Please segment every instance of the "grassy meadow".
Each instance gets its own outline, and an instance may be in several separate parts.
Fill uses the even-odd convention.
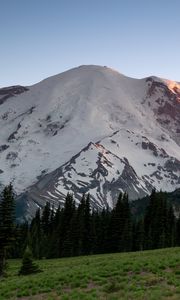
[[[86,300],[97,299],[118,300],[122,299],[133,300],[137,299],[150,300],[165,299],[180,300],[180,248],[172,248],[167,249],[130,253],[109,254],[89,256],[37,261],[43,272],[34,275],[22,276],[17,275],[21,264],[21,260],[10,260],[8,263],[8,276],[0,281],[0,300],[10,299],[33,300],[56,300],[81,299]]]

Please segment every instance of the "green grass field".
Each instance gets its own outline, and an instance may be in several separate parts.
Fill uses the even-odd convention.
[[[60,299],[64,300],[71,299],[106,299],[110,300],[121,299],[133,300],[137,299],[150,300],[170,299],[175,300],[180,300],[180,248],[173,248],[159,250],[130,253],[111,254],[61,259],[47,260],[42,260],[37,263],[44,272],[29,276],[19,276],[17,275],[21,262],[16,260],[9,261],[8,276],[0,281],[0,300],[10,299],[33,300],[56,300]]]

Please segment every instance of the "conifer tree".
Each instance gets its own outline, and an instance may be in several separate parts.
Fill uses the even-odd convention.
[[[166,231],[167,229],[166,238],[166,247],[174,247],[176,243],[176,222],[174,213],[172,205],[171,204],[169,208],[168,209],[167,214],[167,218]]]
[[[108,207],[105,209],[104,209],[100,212],[96,212],[96,224],[95,229],[96,227],[97,250],[98,252],[96,253],[107,253],[109,250],[111,253],[111,245],[110,240],[111,242],[110,233],[110,226],[111,216],[111,212]]]
[[[153,219],[156,218],[156,193],[155,189],[153,189],[149,199],[149,203],[146,210],[144,218],[144,222],[145,238],[145,249],[153,249],[153,232],[155,228],[153,228]]]
[[[71,235],[72,221],[73,218],[75,213],[75,203],[73,197],[73,195],[68,193],[66,197],[64,208],[62,212],[62,218],[60,230],[59,235],[60,233],[59,244],[59,252],[60,256],[68,256],[72,254],[72,246]]]
[[[22,265],[19,271],[19,275],[27,275],[40,272],[41,271],[37,265],[33,262],[32,253],[29,247],[27,246],[24,253],[22,261]]]
[[[112,211],[110,227],[110,243],[111,251],[113,252],[130,251],[132,247],[132,224],[130,208],[129,207],[128,196],[125,192],[124,196],[121,192],[120,194],[115,207]]]
[[[145,245],[146,249],[153,249],[173,246],[174,242],[175,230],[175,224],[174,215],[173,211],[171,207],[168,208],[166,197],[164,193],[160,192],[157,193],[153,190],[150,196],[150,201],[145,214],[144,220],[145,236],[146,240],[145,241]]]
[[[50,223],[51,211],[50,204],[51,203],[47,202],[42,212],[41,220],[42,236],[42,245],[43,257],[48,257],[49,244],[50,232]]]
[[[5,273],[6,263],[6,259],[7,251],[11,246],[14,240],[15,224],[14,225],[15,217],[15,207],[13,189],[12,184],[9,184],[9,185],[5,187],[3,191],[1,196],[0,207],[0,276],[1,276]]]
[[[176,237],[176,246],[180,246],[180,216],[179,216],[176,223],[176,235],[175,233]]]
[[[21,258],[23,255],[26,244],[27,246],[28,229],[28,225],[26,222],[21,224],[20,223],[16,224],[14,232],[14,239],[13,244],[9,251],[8,252],[8,257],[13,258]]]
[[[34,218],[31,223],[30,228],[30,242],[33,255],[34,258],[40,259],[42,256],[42,231],[41,224],[40,209],[38,209]]]
[[[91,218],[90,201],[90,195],[88,194],[85,200],[84,215],[84,222],[83,239],[83,254],[86,255],[91,253],[92,239],[92,229]]]
[[[123,224],[122,215],[122,211],[123,207],[122,202],[122,197],[123,197],[122,193],[120,193],[114,209],[112,210],[111,217],[110,225],[109,230],[109,252],[116,252],[120,251],[121,244],[122,228]]]
[[[100,222],[100,218],[99,213],[94,210],[93,209],[91,216],[91,251],[93,254],[100,253],[98,237],[99,235],[99,231],[101,226]]]
[[[76,219],[77,241],[77,255],[82,255],[83,253],[83,249],[84,231],[84,220],[85,202],[85,195],[83,194],[80,202],[77,209]]]
[[[132,247],[132,218],[130,209],[129,204],[129,200],[127,192],[126,194],[125,192],[122,198],[123,207],[122,210],[123,210],[122,213],[124,215],[123,218],[122,231],[121,248],[120,250],[123,251],[131,251]]]
[[[145,238],[144,229],[144,220],[143,218],[141,219],[136,222],[134,222],[133,231],[133,250],[136,251],[140,251],[144,250],[144,242]]]
[[[50,258],[55,258],[59,257],[59,249],[60,239],[60,235],[62,224],[61,225],[62,219],[62,211],[59,206],[54,215],[53,220],[53,224],[51,218],[52,230],[51,237],[49,243],[49,254],[48,254]]]

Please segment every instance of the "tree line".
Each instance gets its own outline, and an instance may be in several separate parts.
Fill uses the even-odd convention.
[[[38,209],[35,216],[29,225],[27,223],[16,226],[16,240],[12,254],[15,257],[22,256],[25,247],[28,244],[32,250],[34,257],[38,259],[43,258],[53,258],[105,253],[122,252],[180,246],[180,219],[176,219],[174,213],[172,206],[166,200],[164,193],[153,190],[151,194],[149,200],[144,216],[137,220],[133,218],[129,203],[128,194],[124,194],[120,193],[115,206],[112,210],[108,208],[98,211],[93,209],[90,204],[90,195],[83,195],[81,201],[77,207],[72,194],[68,193],[65,202],[64,207],[60,207],[55,211],[47,202],[42,212]]]
[[[172,206],[166,200],[164,193],[153,190],[149,198],[149,203],[146,209],[144,216],[138,219],[134,219],[130,207],[127,193],[120,193],[115,206],[111,211],[108,207],[100,211],[94,210],[90,204],[90,195],[83,195],[79,205],[76,205],[72,194],[68,193],[63,207],[59,207],[55,211],[48,201],[42,210],[38,209],[30,224],[26,223],[19,224],[15,224],[14,215],[14,203],[12,186],[10,185],[3,190],[0,205],[0,265],[1,269],[5,262],[5,257],[18,258],[23,256],[24,251],[27,246],[32,250],[33,257],[37,259],[46,258],[54,258],[94,254],[135,251],[168,247],[180,246],[180,218],[175,218],[174,212]]]

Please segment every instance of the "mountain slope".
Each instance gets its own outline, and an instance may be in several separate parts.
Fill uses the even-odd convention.
[[[146,78],[141,80],[129,78],[107,67],[91,66],[82,66],[47,79],[30,87],[13,87],[0,89],[0,124],[2,133],[0,137],[0,183],[5,184],[12,180],[16,191],[19,194],[28,190],[29,205],[41,205],[48,199],[57,204],[58,200],[63,201],[66,193],[69,189],[73,191],[78,201],[82,192],[90,192],[92,196],[92,202],[99,207],[108,204],[112,207],[117,193],[125,190],[129,192],[131,200],[149,193],[153,186],[155,188],[171,191],[180,186],[180,84],[155,77]]]

